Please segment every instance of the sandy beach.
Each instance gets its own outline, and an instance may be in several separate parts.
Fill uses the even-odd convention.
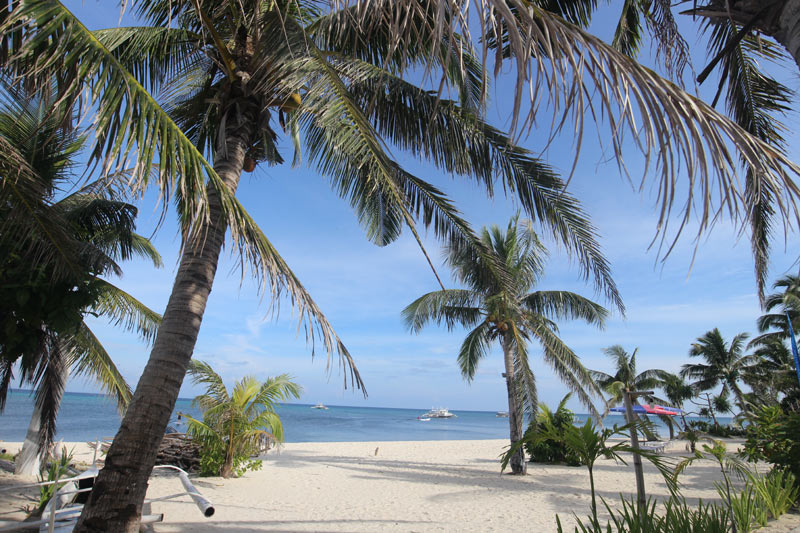
[[[160,532],[330,531],[337,532],[389,530],[415,532],[448,531],[505,531],[516,529],[547,532],[556,530],[555,513],[572,531],[573,513],[584,518],[589,512],[590,498],[587,468],[529,464],[528,475],[523,477],[500,474],[497,457],[508,443],[503,440],[469,441],[360,442],[340,443],[291,443],[265,457],[262,469],[237,479],[195,478],[196,487],[215,504],[216,515],[205,519],[188,497],[153,504],[153,512],[165,514],[165,520],[154,528]],[[616,504],[619,492],[630,495],[636,491],[631,467],[601,459],[594,468],[598,495]],[[720,477],[713,463],[703,462],[691,467],[683,477],[683,495],[690,500],[718,498],[712,483]],[[174,475],[158,474],[152,476],[148,496],[152,498],[180,492],[180,483]],[[0,492],[0,520],[21,519],[20,508],[30,500]],[[653,467],[645,464],[647,495],[666,498],[667,488]],[[759,531],[786,532],[800,530],[799,515],[787,516]],[[76,461],[91,462],[91,451],[85,443],[72,443]],[[665,454],[675,457],[686,454],[681,442],[671,442]],[[0,476],[0,487],[22,482],[7,473]],[[12,454],[20,444],[2,443]]]

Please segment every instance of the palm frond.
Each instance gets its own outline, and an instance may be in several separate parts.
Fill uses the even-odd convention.
[[[604,307],[580,295],[567,291],[536,291],[525,297],[522,302],[531,313],[548,316],[558,319],[581,319],[592,325],[602,328],[609,313]]]
[[[429,322],[440,324],[444,323],[450,331],[457,325],[468,327],[474,326],[482,316],[482,312],[479,306],[481,299],[474,291],[457,289],[449,289],[425,294],[407,306],[402,312],[403,321],[410,330],[417,333]]]
[[[576,396],[579,401],[587,408],[592,416],[599,420],[600,416],[593,404],[592,396],[601,396],[601,390],[595,382],[589,370],[584,367],[579,358],[550,328],[538,321],[534,322],[530,321],[524,325],[540,343],[543,349],[543,358]]]
[[[160,314],[156,313],[125,291],[102,279],[95,279],[99,292],[99,298],[92,304],[91,311],[102,317],[109,319],[116,326],[120,326],[129,331],[134,331],[144,340],[149,343],[153,343],[162,318]]]
[[[577,199],[567,192],[565,185],[551,168],[526,150],[514,145],[509,138],[474,114],[459,107],[455,102],[440,99],[435,93],[427,92],[404,80],[372,65],[340,59],[336,65],[351,82],[348,87],[351,93],[369,112],[369,116],[377,130],[399,146],[449,172],[472,177],[492,196],[496,179],[501,179],[508,194],[515,194],[525,211],[542,225],[576,258],[585,278],[593,277],[596,288],[605,292],[607,297],[622,310],[624,309],[607,261],[603,256],[596,232]]]
[[[97,382],[105,392],[116,400],[118,411],[123,414],[132,396],[131,389],[107,352],[98,339],[87,325],[83,323],[75,336],[71,339],[70,346],[72,365],[75,375],[84,375],[91,378]]]
[[[593,117],[597,123],[607,123],[611,136],[610,144],[621,171],[625,169],[622,137],[629,133],[650,164],[653,160],[661,175],[657,180],[658,199],[660,204],[658,233],[667,256],[691,217],[698,216],[697,235],[705,234],[722,214],[728,213],[734,219],[749,211],[747,200],[737,186],[735,161],[738,155],[752,168],[758,189],[772,192],[771,202],[784,221],[794,224],[800,190],[793,180],[800,169],[779,151],[753,136],[706,104],[615,50],[600,39],[547,11],[520,0],[480,0],[476,3],[462,0],[447,0],[439,3],[435,15],[428,24],[443,35],[454,35],[457,31],[471,42],[471,30],[478,29],[484,48],[482,61],[487,68],[489,43],[507,42],[507,55],[499,48],[494,56],[496,76],[506,61],[513,63],[516,76],[511,131],[523,130],[535,123],[541,111],[540,100],[547,100],[554,114],[556,131],[568,123],[575,127],[577,159],[582,143],[585,117]],[[425,3],[420,0],[378,0],[369,3],[370,8],[389,14],[401,7],[408,12],[423,11]],[[400,47],[416,38],[417,28],[397,25],[391,28],[391,37]],[[668,224],[678,193],[678,189],[687,191],[680,223],[674,229]],[[359,27],[365,37],[378,30],[377,15]],[[526,116],[520,115],[526,91],[530,96],[530,113]],[[349,5],[349,0],[336,0],[335,6]],[[688,186],[678,184],[687,174]]]
[[[468,334],[462,344],[458,354],[457,361],[461,371],[462,377],[468,381],[473,381],[479,362],[488,355],[490,347],[490,338],[491,324],[484,322],[481,323]]]

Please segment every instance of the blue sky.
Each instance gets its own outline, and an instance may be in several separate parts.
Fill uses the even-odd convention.
[[[367,241],[352,211],[312,169],[283,167],[261,167],[243,177],[238,196],[315,299],[354,356],[370,396],[344,389],[335,359],[329,372],[323,350],[313,359],[286,301],[277,320],[270,315],[268,298],[260,297],[252,280],[242,280],[229,246],[218,272],[194,355],[209,362],[229,382],[251,373],[258,378],[289,372],[305,389],[302,402],[350,405],[426,408],[437,404],[455,409],[506,410],[506,398],[499,347],[483,362],[473,383],[464,383],[454,359],[465,333],[432,327],[412,336],[402,325],[400,310],[420,295],[438,286],[409,232],[392,245],[380,249]],[[740,236],[729,219],[720,221],[710,235],[701,241],[693,265],[694,235],[691,226],[666,262],[659,262],[655,250],[647,250],[656,228],[655,196],[649,189],[639,194],[620,176],[615,163],[600,149],[594,127],[588,124],[581,156],[569,190],[582,201],[602,236],[602,244],[627,307],[627,318],[614,314],[603,331],[570,321],[560,324],[561,335],[590,369],[612,370],[601,349],[619,343],[630,351],[639,346],[639,369],[660,368],[674,371],[687,361],[690,342],[717,326],[727,338],[744,331],[754,333],[759,309],[747,236]],[[179,243],[172,211],[153,239],[165,260],[165,268],[157,271],[142,262],[126,263],[120,285],[155,310],[164,310],[176,269]],[[408,169],[446,191],[475,228],[494,223],[504,226],[517,207],[514,201],[500,197],[490,200],[470,182],[442,174],[434,168],[396,153]],[[150,352],[132,335],[120,333],[99,320],[90,323],[132,386],[136,383]],[[579,271],[555,243],[549,243],[551,256],[541,288],[566,289],[599,298],[580,278]],[[120,17],[112,2],[67,2],[91,28],[115,26]],[[567,391],[538,356],[537,348],[530,350],[542,402],[557,403]],[[796,269],[797,236],[777,234],[772,262],[772,279]],[[571,170],[575,139],[564,133],[540,156],[565,175]],[[503,76],[493,88],[489,119],[500,128],[508,124],[506,104],[513,90],[509,80]],[[160,215],[153,192],[140,205],[139,232],[150,235]],[[428,234],[425,243],[443,279],[450,280],[436,241]],[[520,143],[538,154],[548,130],[535,130]],[[642,157],[629,145],[625,156],[634,176],[641,171]],[[69,382],[68,391],[97,391],[93,384],[79,378]],[[797,89],[797,70],[783,71],[780,79]],[[180,396],[189,398],[200,391],[186,382]],[[791,138],[790,156],[799,161],[798,143]],[[696,56],[696,69],[705,66],[703,53]],[[794,126],[797,116],[789,116],[786,121]],[[689,43],[702,51],[702,41]]]

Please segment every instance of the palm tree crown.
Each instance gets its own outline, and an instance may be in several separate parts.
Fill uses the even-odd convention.
[[[738,384],[747,368],[758,360],[753,355],[742,355],[748,334],[744,333],[737,334],[728,346],[719,329],[715,328],[698,339],[691,347],[689,353],[690,357],[702,357],[707,363],[684,364],[679,375],[699,380],[695,384],[696,389],[700,391],[707,391],[722,383],[722,390],[719,396],[723,398],[727,397],[730,392],[734,394],[739,408],[744,412],[748,409],[742,392]]]
[[[594,414],[590,395],[600,392],[578,357],[559,337],[555,319],[582,319],[590,324],[602,327],[608,313],[603,307],[577,294],[566,291],[530,291],[540,280],[543,274],[546,251],[528,222],[512,218],[504,233],[499,227],[483,228],[481,241],[508,273],[507,277],[499,278],[491,266],[467,250],[451,247],[446,248],[446,258],[456,280],[468,288],[435,291],[421,296],[402,311],[405,322],[413,332],[419,332],[428,322],[443,323],[450,329],[458,325],[471,329],[462,345],[457,358],[463,378],[472,380],[481,360],[488,355],[492,341],[498,340],[503,350],[509,398],[509,418],[512,442],[521,438],[522,410],[534,416],[538,407],[535,379],[529,363],[528,342],[535,339],[541,345],[543,359]]]
[[[659,386],[660,380],[665,374],[663,370],[653,369],[647,370],[637,374],[636,356],[638,352],[638,347],[629,355],[621,345],[615,345],[602,350],[614,362],[616,370],[614,376],[594,369],[589,371],[592,377],[605,392],[610,395],[608,402],[609,407],[623,403],[625,391],[639,391],[651,389]]]

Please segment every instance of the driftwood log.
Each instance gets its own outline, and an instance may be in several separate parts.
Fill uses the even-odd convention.
[[[164,435],[158,453],[155,465],[174,465],[188,472],[196,471],[199,469],[201,453],[200,452],[200,445],[192,440],[191,437],[183,433],[172,433]]]

